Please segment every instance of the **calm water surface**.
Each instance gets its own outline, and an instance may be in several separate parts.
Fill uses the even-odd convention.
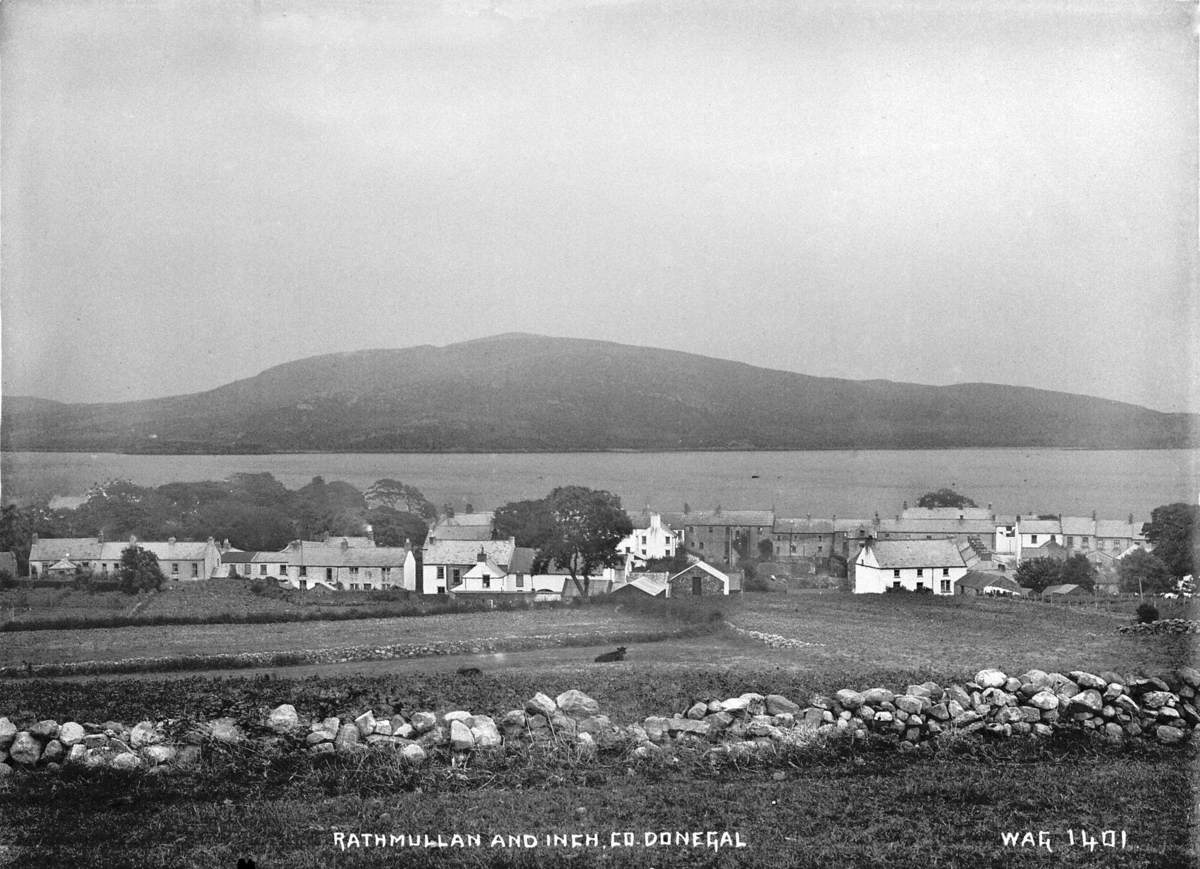
[[[1048,512],[1123,517],[1131,512],[1147,520],[1153,507],[1176,501],[1195,502],[1200,491],[1200,450],[1095,451],[1039,449],[967,449],[930,451],[840,451],[501,454],[290,454],[251,456],[136,456],[113,454],[7,452],[0,454],[0,495],[6,500],[55,496],[80,497],[93,482],[118,477],[144,485],[223,478],[235,472],[269,472],[292,489],[316,477],[346,481],[363,490],[379,478],[391,477],[419,487],[434,503],[489,509],[511,500],[543,496],[557,485],[577,484],[614,491],[628,507],[650,506],[673,512],[687,502],[693,509],[774,508],[788,515],[867,516],[876,511],[889,516],[926,491],[947,485],[1000,512]]]

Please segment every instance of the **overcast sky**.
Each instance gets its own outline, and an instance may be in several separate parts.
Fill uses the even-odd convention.
[[[1089,393],[1167,410],[1200,409],[1200,314],[1196,301],[1197,62],[1190,2],[830,2],[387,2],[5,2],[3,6],[2,297],[4,390],[63,400],[109,401],[204,390],[291,359],[344,350],[451,342],[515,330],[676,348],[816,375],[940,383],[989,381]]]

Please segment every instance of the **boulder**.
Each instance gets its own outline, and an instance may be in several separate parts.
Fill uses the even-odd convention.
[[[1087,689],[1070,698],[1069,711],[1084,711],[1092,713],[1099,713],[1103,705],[1101,694],[1097,689]]]
[[[154,722],[146,720],[139,723],[132,728],[130,732],[129,744],[132,749],[139,749],[145,746],[160,742],[163,739],[157,730],[157,726]]]
[[[208,726],[208,734],[214,741],[230,744],[235,744],[244,740],[244,736],[232,717],[224,717],[210,722]]]
[[[447,713],[442,716],[444,722],[448,725],[454,721],[464,721],[472,717],[471,713],[464,710],[456,710]]]
[[[605,715],[597,715],[582,718],[577,721],[577,729],[579,733],[583,733],[598,734],[612,729],[612,723],[609,717]]]
[[[57,739],[52,739],[44,746],[42,754],[41,761],[45,763],[57,763],[63,760],[66,753],[66,750],[61,742]]]
[[[158,744],[147,747],[143,753],[148,760],[155,764],[167,764],[173,761],[176,757],[178,751],[173,746]]]
[[[114,769],[123,770],[135,770],[141,767],[142,763],[139,757],[131,752],[121,752],[112,758],[111,765]]]
[[[389,737],[393,735],[393,728],[390,720],[384,719],[376,721],[373,730],[373,735],[379,735]]]
[[[594,715],[599,714],[599,704],[591,697],[576,689],[570,689],[556,697],[555,701],[559,709],[568,715],[575,717]]]
[[[60,726],[58,739],[65,747],[70,748],[79,743],[85,738],[86,732],[83,726],[75,722],[66,722]]]
[[[686,717],[696,720],[702,720],[708,713],[708,708],[707,703],[701,702],[697,702],[690,707],[686,713]]]
[[[734,714],[747,712],[749,707],[749,700],[743,697],[725,699],[721,704],[721,711]]]
[[[88,754],[88,749],[81,743],[76,743],[69,749],[66,759],[66,763],[71,764],[82,764],[85,760]]]
[[[450,729],[449,731],[451,748],[456,751],[469,751],[475,747],[475,739],[470,728],[461,720],[453,718],[450,722]]]
[[[310,746],[326,742],[333,742],[337,735],[336,731],[333,732],[321,730],[310,732],[305,738],[306,744]]]
[[[1028,700],[1028,705],[1040,710],[1058,709],[1060,705],[1059,697],[1055,694],[1048,690],[1042,690],[1031,696]]]
[[[1159,725],[1156,730],[1156,736],[1159,741],[1166,744],[1171,744],[1179,742],[1185,738],[1185,732],[1180,728],[1168,725]]]
[[[765,701],[766,715],[794,714],[800,711],[799,705],[782,695],[776,694],[770,694],[765,697]]]
[[[555,701],[546,695],[539,692],[525,704],[525,711],[531,715],[540,715],[548,719],[553,715],[556,710]]]
[[[865,704],[875,707],[877,707],[884,703],[891,703],[895,695],[890,690],[880,687],[876,687],[863,692],[863,699]]]
[[[299,728],[299,718],[295,707],[290,704],[282,704],[268,713],[267,727],[278,733],[286,733]]]
[[[308,747],[309,754],[316,755],[334,754],[336,750],[332,742],[319,742]]]
[[[850,689],[842,689],[835,694],[835,698],[845,709],[852,710],[860,708],[864,703],[864,694]]]
[[[1177,669],[1177,675],[1182,682],[1194,690],[1200,689],[1200,671],[1195,668],[1185,666]]]
[[[41,744],[29,731],[22,731],[17,733],[9,748],[9,757],[12,762],[27,766],[32,766],[38,762],[42,752]]]
[[[15,738],[18,731],[14,724],[6,717],[0,717],[0,751],[5,750],[11,745]]]
[[[426,751],[418,743],[408,743],[401,748],[400,753],[405,760],[415,765],[422,763],[426,760],[427,756]]]
[[[1104,701],[1108,703],[1125,693],[1125,686],[1120,683],[1110,683],[1104,691],[1103,696]]]
[[[56,738],[59,730],[59,725],[57,721],[49,719],[39,721],[28,729],[29,733],[40,740],[45,741]]]
[[[1176,698],[1172,693],[1164,691],[1150,691],[1142,694],[1141,699],[1141,705],[1147,709],[1159,709],[1169,705],[1175,705]]]
[[[927,714],[930,719],[941,721],[945,721],[951,719],[951,715],[948,704],[940,702],[933,705],[927,710]]]
[[[1103,679],[1093,674],[1083,671],[1072,671],[1068,674],[1072,680],[1083,689],[1096,689],[1102,691],[1106,689],[1108,683]]]
[[[659,716],[652,716],[645,719],[643,726],[648,739],[653,742],[660,742],[666,737],[668,730],[668,725],[669,719]]]
[[[917,714],[921,712],[923,707],[922,701],[920,697],[907,695],[896,696],[894,702],[897,709],[908,714]]]
[[[1003,688],[1007,681],[1008,676],[1001,671],[996,669],[985,669],[978,672],[973,680],[983,689],[990,688]]]
[[[499,747],[502,743],[501,735],[493,719],[485,715],[476,715],[464,723],[469,727],[476,749],[487,749]]]
[[[669,732],[677,734],[680,733],[688,733],[700,736],[706,736],[709,732],[709,724],[705,721],[699,721],[683,718],[672,718],[667,720],[667,728]]]
[[[354,724],[358,731],[361,737],[365,737],[374,733],[376,721],[373,711],[368,710],[354,719]]]
[[[347,723],[340,726],[333,743],[335,750],[339,752],[348,752],[358,748],[360,744],[361,734],[357,726],[351,723]]]
[[[427,732],[433,729],[437,724],[437,718],[433,713],[427,712],[416,712],[411,716],[410,723],[415,733],[419,735]]]

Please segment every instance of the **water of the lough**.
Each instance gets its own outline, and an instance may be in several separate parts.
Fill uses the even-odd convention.
[[[327,481],[343,480],[363,489],[380,478],[393,478],[418,487],[434,503],[488,510],[509,501],[545,496],[554,487],[573,483],[618,493],[627,508],[679,511],[686,502],[692,509],[776,509],[781,515],[859,517],[892,515],[926,491],[948,486],[1001,513],[1055,513],[1123,518],[1132,513],[1145,520],[1155,506],[1180,501],[1196,503],[1200,487],[1200,450],[1103,451],[1044,449],[965,449],[888,451],[657,452],[457,454],[318,454],[157,456],[109,454],[7,452],[0,454],[0,497],[7,502],[40,497],[68,507],[95,482],[122,477],[145,487],[175,481],[219,480],[238,472],[268,472],[293,489],[320,475]]]

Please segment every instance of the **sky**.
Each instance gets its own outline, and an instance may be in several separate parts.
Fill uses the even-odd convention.
[[[770,2],[715,0],[453,2],[61,0],[6,0],[0,13],[0,327],[3,391],[67,401],[113,401],[202,391],[296,358],[364,348],[447,344],[515,330],[670,348],[816,375],[938,384],[985,381],[1085,393],[1168,410],[1200,410],[1200,313],[1197,298],[1197,56],[1193,4],[1177,2]]]

